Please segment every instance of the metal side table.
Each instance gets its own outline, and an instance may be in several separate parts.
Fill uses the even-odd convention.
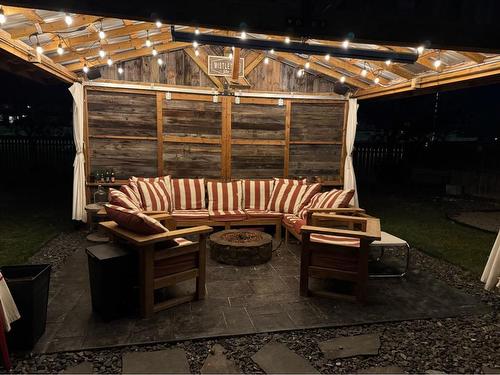
[[[408,242],[391,234],[382,231],[380,240],[372,242],[370,246],[370,250],[380,250],[380,255],[377,259],[377,261],[380,261],[384,255],[386,248],[405,248],[405,266],[404,270],[400,273],[390,274],[369,274],[369,278],[400,278],[404,277],[407,273],[409,268],[410,262],[410,246]]]

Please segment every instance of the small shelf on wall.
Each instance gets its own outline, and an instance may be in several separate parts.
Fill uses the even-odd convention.
[[[111,187],[120,186],[128,183],[128,180],[115,180],[115,182],[107,182],[109,183],[103,182],[87,182],[86,185],[92,187],[96,187],[100,185],[104,187]]]

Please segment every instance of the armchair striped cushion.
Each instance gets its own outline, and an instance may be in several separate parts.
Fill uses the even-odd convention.
[[[292,213],[298,210],[301,199],[307,189],[307,185],[299,182],[289,182],[292,180],[281,179],[277,179],[274,185],[274,188],[269,201],[267,209],[270,211],[285,213]],[[298,181],[297,179],[292,181]]]
[[[172,194],[175,210],[199,210],[205,208],[205,181],[203,178],[199,179],[190,179],[186,178],[184,179],[172,179],[171,184]]]
[[[109,218],[114,221],[120,226],[133,232],[148,235],[168,232],[168,229],[162,225],[159,221],[142,213],[141,211],[128,209],[110,204],[106,204],[105,207],[106,212]]]
[[[266,210],[273,188],[274,184],[274,180],[271,179],[267,180],[242,180],[243,188],[243,209],[262,210]]]
[[[129,182],[127,185],[123,185],[120,187],[120,191],[126,195],[134,204],[135,205],[142,209],[142,204],[140,194],[136,183],[129,180]]]
[[[135,201],[129,198],[129,196],[120,190],[115,190],[117,189],[110,188],[109,191],[109,200],[110,204],[133,210],[141,210],[140,202]]]
[[[304,207],[299,213],[298,216],[305,219],[306,218],[308,209],[313,208],[344,208],[348,207],[351,200],[354,194],[354,190],[340,190],[334,189],[328,192],[320,193],[314,195],[309,204]]]

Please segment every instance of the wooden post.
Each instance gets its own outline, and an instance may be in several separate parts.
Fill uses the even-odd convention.
[[[232,79],[237,81],[239,77],[240,63],[240,48],[236,48],[235,47],[233,56],[232,73]]]
[[[140,290],[140,306],[141,316],[146,318],[152,316],[154,309],[154,245],[138,248],[139,254],[139,268]]]
[[[231,179],[231,138],[231,97],[222,97],[222,117],[221,146],[221,150],[222,178],[227,181]]]
[[[284,159],[284,178],[287,178],[289,174],[289,163],[290,143],[290,138],[291,116],[291,106],[292,104],[290,99],[285,100],[285,136]]]
[[[157,121],[156,125],[157,131],[157,176],[163,176],[163,117],[163,92],[156,92],[156,113]]]

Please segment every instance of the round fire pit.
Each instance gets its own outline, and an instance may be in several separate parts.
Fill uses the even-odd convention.
[[[272,255],[272,237],[268,234],[259,231],[234,229],[232,230],[224,230],[213,234],[209,237],[211,258],[221,263],[239,266],[247,266],[261,264],[270,260]]]

